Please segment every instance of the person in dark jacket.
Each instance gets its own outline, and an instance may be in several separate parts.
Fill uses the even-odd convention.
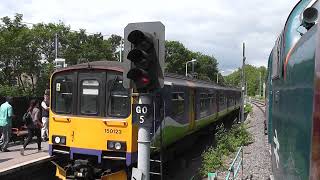
[[[28,137],[25,141],[23,146],[20,151],[20,155],[24,155],[24,151],[26,148],[26,147],[30,142],[35,135],[37,137],[38,151],[39,153],[41,150],[41,130],[42,126],[41,119],[41,115],[39,107],[39,101],[35,100],[31,100],[30,105],[27,111],[27,112],[31,114],[32,122],[28,124],[27,125],[28,133]]]

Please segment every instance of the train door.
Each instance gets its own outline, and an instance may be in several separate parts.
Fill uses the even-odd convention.
[[[161,126],[162,121],[164,120],[165,114],[165,101],[162,96],[162,94],[157,94],[154,99],[154,105],[155,115],[154,120],[155,118],[152,129],[153,128],[151,132],[154,134],[156,134],[156,133]],[[164,127],[164,124],[162,124],[162,127]]]
[[[219,114],[220,108],[220,92],[218,89],[216,92],[216,104],[217,108],[215,109],[217,109],[217,113],[216,113],[218,118]]]
[[[230,106],[230,102],[229,91],[226,91],[226,106],[227,112],[229,112]]]
[[[272,102],[273,98],[272,91],[272,80],[271,76],[272,68],[272,57],[273,51],[272,51],[269,57],[268,64],[268,74],[266,86],[266,106],[265,110],[266,118],[266,126],[268,127],[264,127],[267,129],[268,138],[268,142],[271,144],[273,139],[272,122]]]
[[[104,112],[103,109],[105,105],[105,101],[100,101],[100,99],[104,99],[104,92],[103,88],[105,85],[106,77],[106,73],[98,72],[94,73],[90,72],[81,72],[78,74],[77,89],[77,96],[76,113],[79,118],[74,118],[71,123],[72,124],[71,128],[72,132],[72,139],[70,145],[72,147],[81,147],[90,146],[88,147],[93,148],[97,145],[95,144],[98,140],[103,142],[103,139],[99,139],[98,135],[96,138],[97,141],[92,141],[91,136],[94,136],[93,132],[100,132],[104,130],[97,128],[99,123],[100,122],[93,118],[101,116],[100,117],[104,116]],[[85,123],[89,121],[92,123]],[[89,144],[84,144],[84,142],[87,143]]]
[[[196,92],[195,94],[195,89],[191,88],[189,92],[189,114],[188,112],[189,120],[189,126],[190,130],[191,130],[195,128],[195,121],[196,113],[195,102],[196,104],[195,98]]]

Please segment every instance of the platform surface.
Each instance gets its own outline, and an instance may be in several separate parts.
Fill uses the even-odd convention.
[[[9,144],[9,148],[10,152],[1,152],[0,150],[0,176],[8,173],[12,173],[21,169],[37,163],[41,163],[41,162],[50,160],[51,158],[48,153],[48,142],[43,142],[41,143],[42,151],[38,152],[37,148],[37,144],[35,142],[31,142],[27,147],[24,153],[25,154],[23,157],[20,153],[20,149],[22,148],[22,144],[16,143],[11,143]]]

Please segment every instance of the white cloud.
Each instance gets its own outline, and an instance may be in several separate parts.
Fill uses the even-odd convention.
[[[24,21],[33,23],[44,22],[57,22],[62,21],[74,30],[82,28],[90,32],[102,32],[102,34],[116,34],[123,35],[123,29],[129,22],[154,21],[162,21],[166,28],[166,39],[180,41],[191,49],[215,56],[218,60],[220,69],[228,72],[239,67],[242,61],[242,42],[246,41],[247,63],[259,66],[267,64],[267,60],[272,47],[277,36],[283,27],[286,19],[292,8],[296,4],[297,0],[293,1],[263,0],[241,0],[237,1],[233,0],[165,0],[158,1],[144,0],[137,1],[129,0],[116,1],[116,0],[45,0],[2,0],[0,7],[0,17],[7,16],[12,16],[16,13],[20,13],[24,14]]]

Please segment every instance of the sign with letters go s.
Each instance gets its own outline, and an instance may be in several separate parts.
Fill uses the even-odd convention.
[[[140,125],[141,126],[151,126],[153,121],[153,105],[151,104],[133,104],[132,109],[132,117],[133,123],[136,123]]]

